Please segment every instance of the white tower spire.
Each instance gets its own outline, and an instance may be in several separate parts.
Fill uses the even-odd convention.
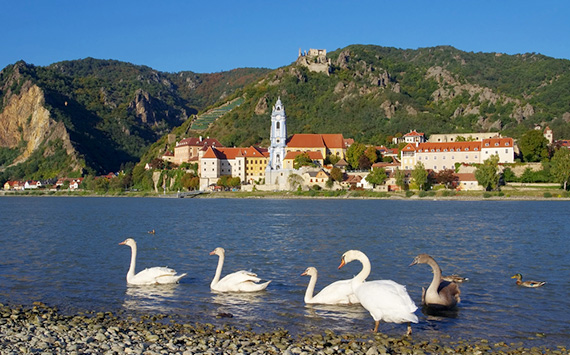
[[[285,151],[287,136],[285,109],[279,97],[273,108],[271,118],[271,128],[270,141],[271,141],[269,149],[270,159],[267,165],[266,171],[279,170],[283,169],[283,162],[285,155]]]

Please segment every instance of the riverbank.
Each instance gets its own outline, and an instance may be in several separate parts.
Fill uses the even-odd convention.
[[[0,196],[49,196],[72,197],[143,197],[166,198],[216,198],[289,199],[323,198],[338,199],[370,199],[419,200],[425,199],[430,200],[493,200],[570,200],[570,192],[554,187],[547,187],[527,185],[508,185],[503,187],[501,191],[461,191],[438,189],[440,190],[422,191],[412,190],[401,192],[385,192],[365,190],[320,190],[298,191],[232,191],[204,192],[200,194],[159,193],[148,191],[127,191],[98,193],[90,191],[49,191],[41,190],[19,191],[0,191]]]
[[[544,347],[525,347],[523,343],[491,343],[483,339],[469,341],[465,340],[435,339],[419,342],[412,337],[393,338],[380,333],[356,334],[337,334],[326,329],[320,334],[293,336],[285,329],[278,329],[269,332],[259,333],[247,330],[248,326],[244,324],[242,329],[228,326],[216,327],[210,324],[182,324],[167,316],[155,315],[144,316],[139,319],[129,316],[115,315],[109,312],[83,313],[72,315],[61,314],[58,310],[40,303],[35,303],[30,307],[0,305],[0,353],[5,354],[36,353],[49,354],[76,354],[89,353],[114,354],[256,354],[416,354],[567,354],[569,350],[566,346]]]

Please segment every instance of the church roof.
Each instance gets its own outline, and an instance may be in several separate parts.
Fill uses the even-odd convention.
[[[344,148],[344,139],[342,134],[295,134],[290,137],[286,147],[291,148],[319,148],[340,149]]]

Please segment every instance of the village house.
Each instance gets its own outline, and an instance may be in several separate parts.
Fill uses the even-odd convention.
[[[200,154],[200,188],[205,189],[209,186],[216,183],[221,176],[226,176],[239,177],[242,184],[254,183],[264,178],[268,157],[268,153],[266,149],[259,148],[251,146],[248,148],[218,148],[210,146],[204,152]]]
[[[199,152],[208,147],[224,147],[221,143],[215,139],[208,137],[204,139],[202,136],[196,137],[185,138],[177,142],[173,152],[167,150],[162,157],[163,161],[167,161],[177,165],[193,162],[198,163],[199,161]]]
[[[392,140],[393,144],[406,143],[422,143],[426,141],[425,134],[423,133],[417,132],[416,129],[405,134],[401,137],[394,137]]]
[[[482,163],[492,155],[499,155],[499,163],[514,163],[514,150],[512,138],[491,138],[480,141],[460,142],[434,143],[429,143],[409,144],[402,149],[400,170],[413,170],[417,163],[421,162],[425,169],[430,169],[436,172],[447,169],[454,169],[456,163],[469,164],[478,164]]]

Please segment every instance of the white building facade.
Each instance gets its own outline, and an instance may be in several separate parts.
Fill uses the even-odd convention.
[[[454,169],[456,163],[465,164],[479,164],[483,162],[493,155],[499,156],[499,163],[514,163],[514,151],[512,138],[492,138],[480,141],[464,142],[429,143],[409,144],[402,149],[401,162],[401,169],[406,170],[412,170],[417,163],[421,162],[425,169],[429,169],[436,172],[448,169]]]

